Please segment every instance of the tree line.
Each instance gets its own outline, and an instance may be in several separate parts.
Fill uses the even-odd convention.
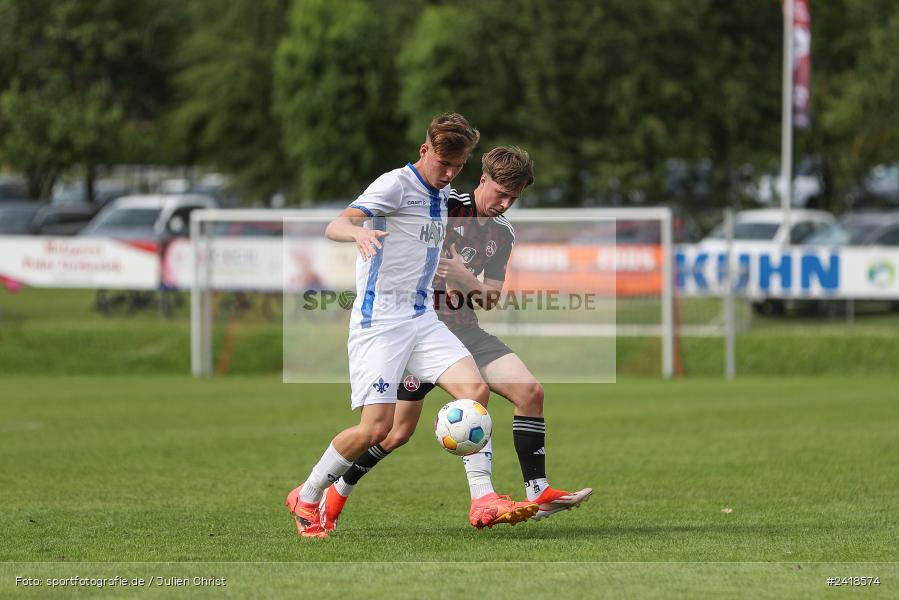
[[[353,197],[378,174],[414,159],[430,116],[445,111],[463,112],[482,132],[481,151],[500,144],[518,144],[530,150],[538,167],[534,197],[564,205],[672,199],[672,163],[705,167],[710,188],[702,201],[715,206],[734,202],[749,166],[757,173],[779,164],[782,39],[781,6],[776,0],[467,0],[447,1],[409,0],[191,0],[0,0],[0,165],[26,175],[31,196],[45,199],[60,176],[77,168],[87,181],[114,164],[204,165],[230,174],[251,201],[283,192],[294,205]],[[840,200],[836,193],[855,182],[870,166],[899,159],[899,5],[892,0],[830,0],[812,3],[812,128],[796,132],[796,156],[819,155],[835,207]],[[461,182],[472,184],[478,172],[477,152]]]

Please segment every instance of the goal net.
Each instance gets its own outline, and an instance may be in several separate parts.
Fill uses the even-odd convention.
[[[668,208],[610,209],[514,209],[505,215],[514,227],[514,245],[508,260],[503,291],[492,310],[475,310],[481,327],[510,345],[541,382],[601,383],[614,381],[622,355],[640,369],[670,377],[675,371],[672,217]],[[273,345],[279,345],[282,377],[289,382],[346,382],[347,373],[347,328],[355,301],[357,256],[355,245],[327,240],[323,232],[338,210],[198,210],[191,214],[191,239],[173,250],[163,271],[191,288],[192,373],[197,376],[243,369],[246,361],[273,371]],[[463,230],[451,217],[445,230]],[[476,249],[456,250],[466,258]]]

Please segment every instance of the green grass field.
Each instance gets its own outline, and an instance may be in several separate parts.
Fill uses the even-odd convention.
[[[162,318],[153,307],[128,315],[100,316],[94,308],[94,292],[86,290],[51,290],[27,288],[14,295],[0,289],[0,376],[22,374],[108,375],[112,374],[181,375],[190,371],[190,325],[186,294],[171,319]],[[737,336],[737,373],[742,376],[781,376],[812,375],[889,377],[897,373],[899,350],[899,313],[861,307],[855,323],[849,326],[844,319],[780,318],[750,317],[748,307],[741,307],[741,322],[751,318],[751,325]],[[219,309],[214,330],[216,341],[216,367],[231,374],[280,376],[284,362],[282,317],[268,314],[258,295],[247,310],[239,313],[232,308]],[[562,372],[568,376],[594,368],[597,358],[614,349],[616,372],[621,377],[659,377],[661,361],[659,338],[619,336],[614,345],[605,339],[593,348],[582,339],[568,350]],[[724,372],[722,337],[682,337],[680,343],[683,372],[688,376],[718,377]],[[691,300],[682,304],[683,323],[697,324],[714,320],[721,310],[720,300]],[[617,306],[620,323],[657,319],[660,309],[650,303],[621,301]],[[512,347],[537,363],[552,362],[553,354],[545,351],[547,338],[508,339]],[[345,329],[337,321],[338,339],[330,345],[345,356]],[[312,339],[320,361],[330,357],[317,351],[320,340]],[[227,297],[218,297],[219,306],[226,306]]]
[[[153,587],[139,593],[159,597],[231,594],[235,597],[463,597],[472,593],[498,598],[567,597],[818,597],[827,590],[826,577],[877,576],[881,583],[863,591],[873,598],[899,595],[899,490],[897,378],[750,378],[731,383],[697,378],[673,382],[626,380],[613,385],[547,387],[548,468],[551,481],[561,486],[593,486],[597,492],[584,508],[540,522],[479,532],[467,524],[468,491],[460,460],[439,449],[428,424],[441,401],[430,397],[420,431],[412,441],[365,478],[349,501],[337,536],[325,541],[300,539],[282,503],[288,490],[302,480],[336,430],[353,423],[345,386],[286,385],[271,377],[231,377],[202,381],[160,376],[4,376],[0,383],[0,597],[27,593],[15,577],[225,577],[227,588]],[[490,406],[496,424],[494,481],[500,493],[524,494],[511,441],[511,411],[496,397]],[[101,595],[125,596],[121,587]]]

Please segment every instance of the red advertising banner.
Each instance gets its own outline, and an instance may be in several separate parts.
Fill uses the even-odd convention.
[[[552,244],[519,244],[513,249],[505,282],[505,290],[520,292],[531,290],[556,290],[567,292],[624,296],[656,295],[661,293],[662,247],[655,245],[574,245]]]
[[[811,38],[809,0],[794,0],[793,38],[793,123],[796,129],[808,129],[811,125],[810,88],[811,54]]]

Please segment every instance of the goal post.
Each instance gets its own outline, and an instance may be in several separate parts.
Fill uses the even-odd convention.
[[[674,274],[674,252],[673,213],[670,207],[611,207],[607,208],[532,209],[522,209],[510,214],[510,220],[514,223],[520,218],[532,220],[549,219],[580,219],[601,222],[612,222],[616,225],[650,223],[658,223],[658,241],[651,236],[634,244],[617,234],[615,241],[616,271],[620,276],[631,268],[647,269],[648,274],[658,273],[659,279],[659,324],[621,322],[622,310],[618,313],[613,334],[617,337],[660,337],[661,373],[665,379],[674,377],[675,353]],[[626,249],[636,247],[643,249],[658,244],[659,260],[651,264],[634,265],[623,259],[619,264],[618,258],[624,258]],[[627,292],[620,285],[617,291],[619,301]]]
[[[639,348],[657,338],[660,344],[650,353],[661,358],[660,372],[665,379],[675,375],[674,244],[672,209],[665,207],[645,208],[514,209],[506,215],[515,228],[516,242],[510,262],[509,288],[514,273],[523,273],[519,287],[554,279],[535,277],[543,266],[530,262],[546,244],[539,238],[548,230],[566,223],[568,239],[557,234],[551,244],[555,250],[588,257],[597,270],[612,273],[613,288],[612,299],[613,318],[611,322],[575,323],[559,312],[536,322],[522,322],[520,315],[508,314],[487,322],[496,334],[558,340],[592,337],[611,339],[611,369],[615,368],[614,346],[616,338],[634,337],[645,338]],[[191,292],[191,372],[197,378],[213,375],[215,362],[213,354],[216,326],[214,292],[240,290],[282,295],[285,316],[288,304],[284,277],[281,273],[264,277],[260,270],[288,270],[288,264],[274,265],[279,260],[290,261],[290,253],[280,247],[287,242],[284,232],[291,222],[315,223],[321,229],[339,213],[339,209],[204,209],[191,212],[190,239],[185,243],[191,257],[187,286]],[[323,236],[316,234],[319,241],[306,244],[314,262],[331,265],[334,259],[318,255],[328,252]],[[650,231],[650,235],[622,240],[619,232]],[[342,289],[347,289],[347,259],[342,257]],[[351,244],[336,244],[343,254],[356,252]],[[542,346],[538,339],[532,346]]]
[[[253,282],[243,286],[234,284],[217,286],[214,281],[214,270],[217,262],[212,258],[214,240],[218,237],[227,237],[229,232],[216,232],[216,225],[236,225],[257,224],[274,226],[267,233],[277,232],[286,219],[315,219],[325,223],[336,216],[335,211],[316,209],[199,209],[190,213],[190,238],[191,276],[189,284],[191,295],[191,374],[196,377],[204,377],[213,375],[213,331],[214,327],[212,293],[217,289],[253,289]],[[249,235],[247,239],[252,240],[255,236]],[[271,286],[267,286],[268,291],[272,291]],[[276,291],[280,291],[280,282]]]

